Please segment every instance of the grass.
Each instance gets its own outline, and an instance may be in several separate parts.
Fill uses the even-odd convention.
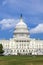
[[[0,65],[43,65],[43,56],[0,56]]]

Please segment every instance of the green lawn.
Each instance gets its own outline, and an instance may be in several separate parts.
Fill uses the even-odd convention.
[[[43,56],[0,56],[0,65],[43,65]]]

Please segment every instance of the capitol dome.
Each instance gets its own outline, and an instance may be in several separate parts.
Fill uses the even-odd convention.
[[[27,28],[27,26],[24,22],[22,18],[20,18],[20,20],[18,24],[17,23],[16,28]]]
[[[23,37],[28,36],[29,33],[28,28],[25,22],[23,20],[21,15],[19,23],[18,22],[15,28],[14,34],[16,35],[13,35],[17,37],[18,36],[25,36]]]

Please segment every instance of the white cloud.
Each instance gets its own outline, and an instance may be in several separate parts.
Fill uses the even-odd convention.
[[[34,33],[32,34],[37,33],[43,33],[43,24],[40,24],[34,28],[30,30],[30,33]]]
[[[18,20],[14,19],[4,19],[0,21],[0,26],[1,30],[10,29],[11,28],[15,28],[16,23],[20,21],[17,19]]]

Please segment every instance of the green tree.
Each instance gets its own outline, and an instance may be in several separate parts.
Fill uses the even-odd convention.
[[[0,44],[0,55],[2,55],[4,51],[3,48],[2,44]]]

